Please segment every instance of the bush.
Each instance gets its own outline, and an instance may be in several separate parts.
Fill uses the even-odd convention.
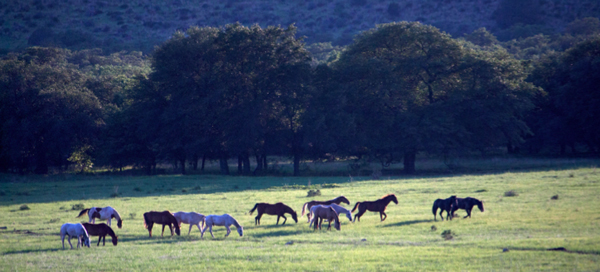
[[[448,240],[453,239],[453,234],[451,230],[444,230],[441,235],[443,239]]]
[[[513,190],[511,190],[506,192],[505,191],[504,196],[509,197],[518,196],[519,194]]]
[[[83,210],[84,208],[84,204],[83,204],[79,203],[81,204],[76,204],[72,205],[72,210]]]
[[[320,190],[318,188],[315,192],[315,190],[309,190],[307,196],[308,197],[320,196],[321,194]]]
[[[22,210],[30,210],[30,208],[26,205],[21,205],[19,209]]]

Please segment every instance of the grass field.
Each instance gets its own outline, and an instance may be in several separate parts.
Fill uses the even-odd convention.
[[[345,177],[225,177],[213,175],[166,176],[92,176],[62,175],[43,177],[0,176],[0,271],[81,270],[224,270],[367,270],[372,271],[407,270],[557,270],[600,271],[600,171],[593,166],[560,170],[543,170],[491,174],[411,177],[385,177],[379,180]],[[284,202],[300,213],[302,204],[312,199],[325,200],[344,195],[351,201],[351,209],[356,201],[375,200],[388,193],[395,193],[400,204],[391,203],[387,210],[388,219],[381,223],[377,213],[366,213],[359,222],[351,223],[344,217],[341,231],[314,231],[308,228],[305,217],[301,217],[296,225],[289,216],[286,225],[275,226],[276,217],[264,215],[259,226],[254,226],[254,215],[247,215],[256,202]],[[124,220],[122,229],[114,228],[119,238],[119,246],[96,246],[97,238],[92,237],[92,248],[62,250],[59,232],[62,223],[87,221],[77,217],[80,203],[86,207],[110,205],[119,211]],[[188,237],[188,226],[183,224],[181,237],[161,236],[156,226],[151,239],[142,224],[143,213],[151,210],[194,211],[206,214],[231,213],[244,227],[244,236],[240,238],[235,231],[226,239],[224,227],[215,227],[215,240],[207,233],[202,240],[196,227]],[[474,209],[472,218],[462,219],[466,212],[458,211],[462,218],[449,221],[434,221],[431,209],[433,200],[452,195],[484,199],[485,212]],[[321,196],[307,197],[308,189],[320,189]],[[446,240],[441,234],[449,229],[454,238]],[[514,191],[516,196],[505,196],[507,191]],[[561,247],[566,250],[548,250]]]

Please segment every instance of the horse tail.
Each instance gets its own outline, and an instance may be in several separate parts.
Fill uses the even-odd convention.
[[[259,204],[260,203],[256,203],[254,207],[249,211],[249,215],[253,215],[252,214],[257,208]]]
[[[81,217],[82,216],[90,211],[90,208],[86,209],[85,209],[81,211],[77,217]]]
[[[435,200],[433,204],[432,211],[433,215],[435,216],[438,209],[439,203],[439,199],[438,199],[436,200]]]
[[[307,205],[308,207],[308,202],[304,204],[302,208],[302,212],[301,217],[305,215],[306,209]]]
[[[148,220],[147,216],[148,218],[148,213],[144,213],[144,219],[143,224],[144,222],[144,228],[147,229],[148,229],[147,220]]]
[[[356,202],[355,206],[354,207],[351,211],[352,212],[354,212],[357,208],[361,202]]]

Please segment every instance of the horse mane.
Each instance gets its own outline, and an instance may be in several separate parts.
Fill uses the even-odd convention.
[[[113,211],[113,214],[117,220],[122,221],[122,219],[120,215],[116,210],[117,209],[115,209],[111,207]]]
[[[77,217],[81,217],[82,216],[86,213],[90,211],[90,208],[86,209],[85,209],[81,211]]]
[[[237,228],[238,228],[242,227],[236,219],[230,216],[230,217],[233,221],[233,225]]]
[[[385,199],[389,197],[393,197],[391,196],[395,197],[395,195],[393,194],[386,194],[388,195],[384,195],[381,199]]]

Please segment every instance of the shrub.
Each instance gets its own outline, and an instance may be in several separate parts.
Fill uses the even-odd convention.
[[[453,239],[453,234],[451,230],[444,230],[441,235],[445,240],[448,240]]]
[[[320,196],[321,194],[320,190],[317,189],[316,191],[314,190],[309,190],[307,196],[308,197]]]
[[[84,208],[84,204],[83,204],[79,203],[81,204],[76,204],[72,205],[72,210],[83,210]]]
[[[519,194],[513,190],[511,190],[506,192],[505,191],[504,196],[509,197],[518,196]]]
[[[23,204],[25,205],[21,205],[19,209],[22,210],[30,210],[30,209],[27,205]]]
[[[553,200],[558,200],[559,199],[559,195],[555,195],[550,198]]]

